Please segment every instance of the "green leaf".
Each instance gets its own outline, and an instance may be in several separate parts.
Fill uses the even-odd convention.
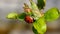
[[[58,19],[59,15],[58,11],[59,12],[60,11],[56,8],[52,8],[50,9],[45,13],[45,17],[46,21],[52,21]]]
[[[46,1],[47,0],[37,0],[37,5],[39,9],[43,9],[45,5]]]
[[[36,29],[38,33],[43,34],[46,32],[46,25],[44,17],[41,17],[33,23],[34,28]]]
[[[30,0],[31,6],[32,11],[33,15],[34,18],[37,19],[41,16],[40,12],[36,4],[36,3],[33,2],[33,0]]]
[[[32,1],[34,0],[30,0],[30,3],[33,10],[38,10],[38,6],[36,5],[37,4]]]
[[[34,33],[35,34],[39,34],[35,28],[33,26],[32,29]]]
[[[60,11],[58,11],[59,15],[60,17]]]
[[[8,19],[17,19],[18,14],[16,13],[9,13],[7,16]]]
[[[18,15],[18,19],[24,20],[24,19],[26,15],[25,13],[22,13]]]

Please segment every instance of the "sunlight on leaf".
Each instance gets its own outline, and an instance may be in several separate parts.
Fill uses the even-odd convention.
[[[33,23],[34,28],[39,32],[37,33],[44,34],[46,31],[46,25],[44,17],[41,17]]]
[[[59,15],[58,11],[59,12],[60,11],[56,8],[52,8],[50,9],[45,13],[45,17],[46,21],[52,21],[58,19]]]

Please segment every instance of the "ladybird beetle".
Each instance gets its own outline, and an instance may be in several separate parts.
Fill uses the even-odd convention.
[[[33,23],[34,19],[30,16],[26,16],[25,19],[26,22],[29,23]]]

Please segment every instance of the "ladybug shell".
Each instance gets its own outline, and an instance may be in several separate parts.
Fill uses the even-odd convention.
[[[29,23],[33,23],[33,18],[29,16],[26,16],[25,19],[26,22]]]

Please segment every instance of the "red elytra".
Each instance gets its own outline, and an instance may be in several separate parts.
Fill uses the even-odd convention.
[[[26,22],[29,23],[33,23],[33,21],[34,21],[32,17],[28,16],[26,16],[25,19]]]

